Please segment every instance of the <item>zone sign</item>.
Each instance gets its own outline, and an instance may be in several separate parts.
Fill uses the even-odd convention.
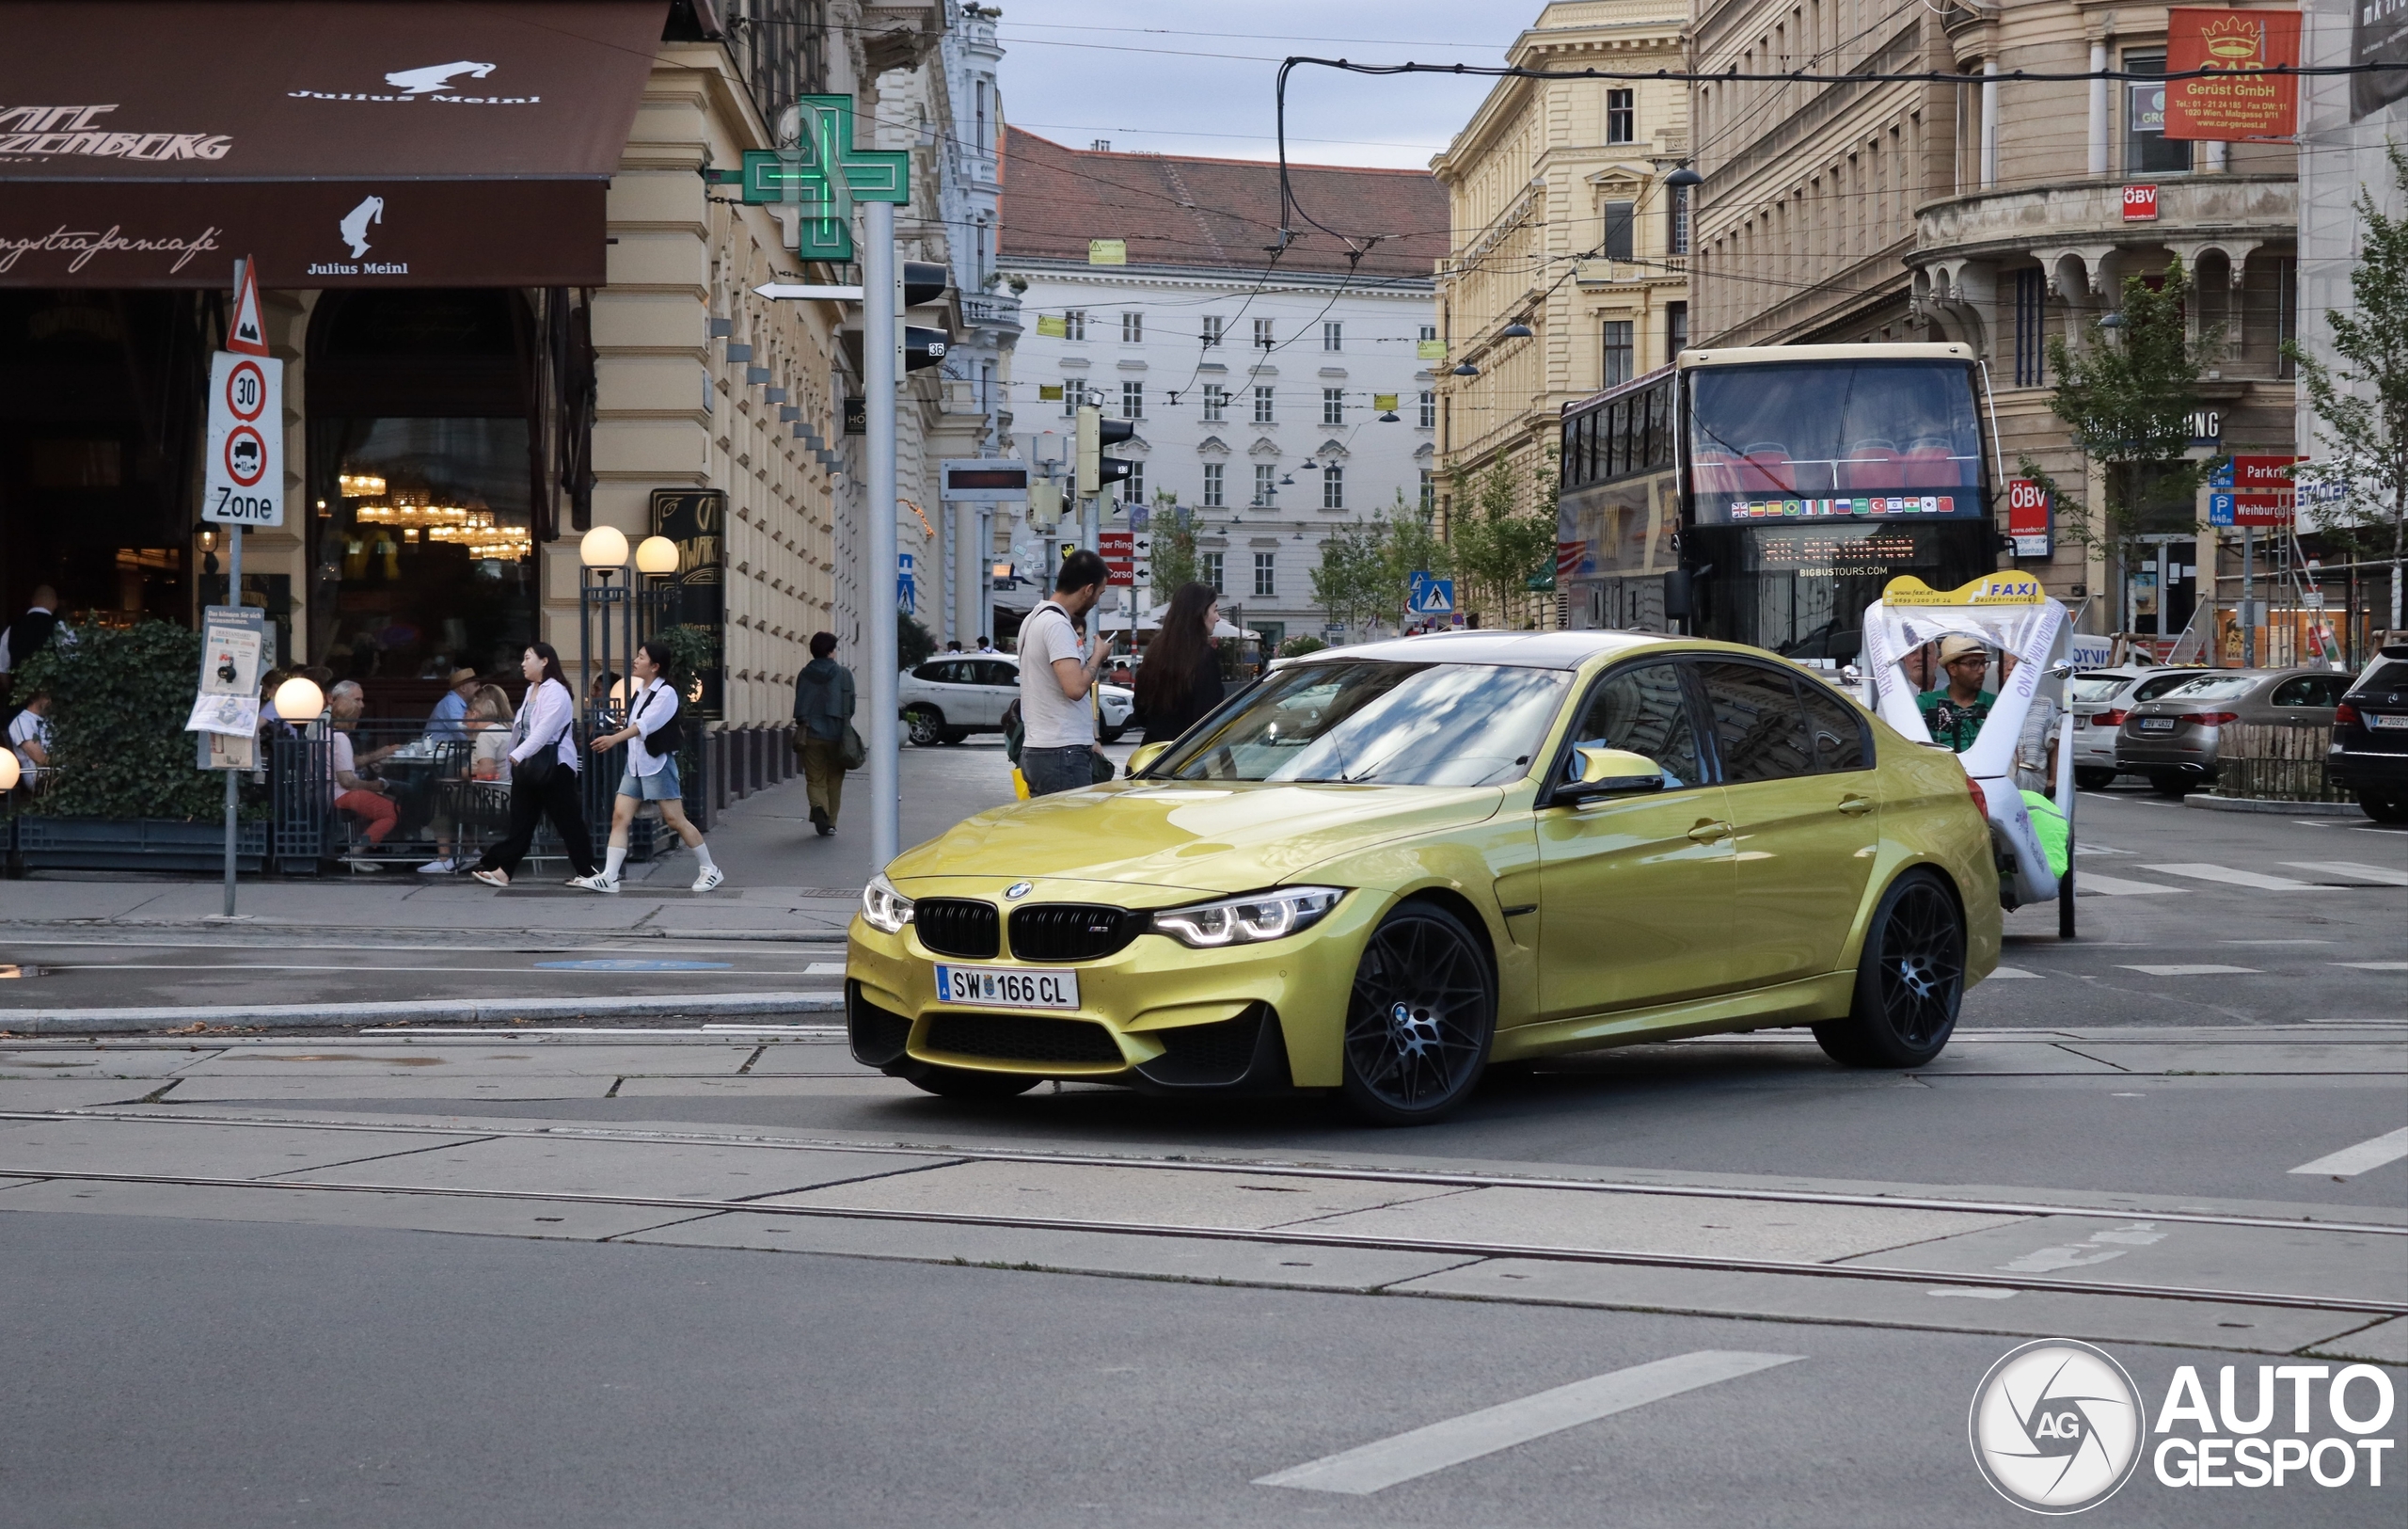
[[[221,351],[213,357],[201,518],[211,521],[268,528],[281,527],[283,519],[283,480],[282,360]]]

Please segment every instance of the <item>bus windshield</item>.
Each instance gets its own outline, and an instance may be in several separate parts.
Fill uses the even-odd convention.
[[[1984,517],[1982,445],[1972,367],[1959,360],[1869,359],[1697,367],[1687,373],[1695,518],[1701,524],[1751,524],[1765,521],[1831,518],[1974,519]]]

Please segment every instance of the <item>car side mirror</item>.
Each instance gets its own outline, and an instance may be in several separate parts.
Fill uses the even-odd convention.
[[[1131,777],[1141,775],[1150,764],[1160,757],[1172,746],[1167,741],[1140,744],[1133,753],[1128,759],[1127,774]]]
[[[1608,795],[1642,793],[1661,790],[1666,783],[1657,762],[1633,751],[1576,745],[1574,753],[1579,769],[1576,779],[1558,787],[1552,795],[1556,801],[1575,801]]]

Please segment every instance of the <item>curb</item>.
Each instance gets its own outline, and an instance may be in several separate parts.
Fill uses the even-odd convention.
[[[2294,802],[2262,799],[2236,799],[2192,793],[2184,797],[2183,805],[2205,810],[2317,817],[2363,817],[2363,808],[2355,803]]]
[[[519,1020],[674,1017],[728,1017],[843,1011],[842,993],[822,991],[727,994],[697,997],[670,995],[585,999],[457,999],[325,1004],[126,1008],[40,1011],[22,1017],[0,1010],[0,1032],[23,1036],[141,1033],[227,1027],[278,1029],[347,1028],[404,1023],[507,1023]]]

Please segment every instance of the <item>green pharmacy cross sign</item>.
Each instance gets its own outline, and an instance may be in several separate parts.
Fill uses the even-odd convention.
[[[796,221],[799,258],[841,263],[855,258],[850,218],[854,203],[863,200],[905,204],[910,197],[909,151],[856,150],[853,146],[854,99],[846,95],[806,95],[799,98],[800,141],[795,148],[771,151],[746,151],[738,176],[718,171],[719,180],[739,179],[745,203],[796,206],[806,215]]]

